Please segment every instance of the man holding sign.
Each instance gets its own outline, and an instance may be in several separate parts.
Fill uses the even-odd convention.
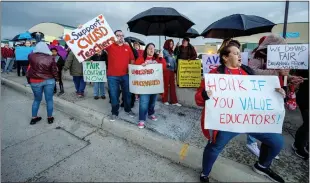
[[[201,126],[204,134],[209,140],[203,155],[203,171],[199,178],[203,182],[209,182],[209,175],[213,165],[219,154],[230,140],[241,133],[247,133],[251,135],[262,142],[259,161],[255,163],[253,170],[258,173],[266,176],[276,182],[284,182],[283,179],[269,168],[272,161],[282,149],[283,143],[283,138],[281,134],[284,117],[284,113],[283,98],[286,93],[282,90],[276,77],[266,78],[250,76],[239,76],[213,75],[205,74],[205,81],[203,81],[195,96],[196,103],[200,106],[206,106],[202,113]],[[233,44],[229,44],[221,49],[220,54],[220,61],[221,65],[210,73],[215,73],[233,75],[254,75],[254,71],[250,68],[241,64],[241,57],[240,50]],[[252,93],[256,93],[256,98],[250,97]],[[263,97],[267,95],[267,99]]]
[[[129,84],[128,65],[134,63],[135,59],[132,51],[129,45],[124,44],[124,33],[120,30],[114,31],[114,33],[118,40],[105,50],[108,52],[108,62],[109,68],[107,74],[108,81],[108,85],[110,90],[110,94],[112,109],[112,115],[110,121],[115,121],[119,113],[119,101],[120,91],[120,86],[123,93],[124,103],[124,110],[130,117],[134,117],[135,115],[131,110],[131,95],[129,91]]]

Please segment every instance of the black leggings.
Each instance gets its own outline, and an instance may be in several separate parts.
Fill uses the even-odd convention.
[[[303,149],[306,145],[308,141],[309,129],[309,109],[304,108],[300,108],[301,113],[303,121],[303,123],[296,132],[295,137],[295,142],[294,144],[297,149]]]

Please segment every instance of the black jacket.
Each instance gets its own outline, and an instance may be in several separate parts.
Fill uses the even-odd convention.
[[[108,57],[107,53],[103,50],[101,55],[96,54],[91,57],[90,56],[90,60],[97,61],[104,61],[106,63],[106,67],[108,70]]]

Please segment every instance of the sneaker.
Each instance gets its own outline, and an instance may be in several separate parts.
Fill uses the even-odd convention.
[[[144,122],[145,121],[140,121],[138,124],[138,128],[142,129],[143,128],[145,127]]]
[[[157,121],[158,120],[155,115],[150,115],[149,118],[150,119],[153,121]]]
[[[174,103],[176,104],[171,104],[175,106],[181,107],[182,105],[178,103]]]
[[[134,113],[131,111],[126,113],[131,117],[135,117],[135,113]]]
[[[97,96],[95,96],[94,99],[97,100],[100,98]]]
[[[101,96],[101,99],[106,99],[106,96]]]
[[[49,117],[48,120],[48,124],[52,124],[54,121],[54,117]]]
[[[200,178],[200,182],[205,183],[209,183],[209,177],[204,175],[201,173]]]
[[[169,102],[165,102],[164,104],[168,106],[169,104],[170,106]]]
[[[259,150],[257,143],[255,142],[251,144],[248,144],[246,145],[247,147],[250,151],[252,153],[256,156],[259,157],[260,152],[260,148]]]
[[[297,157],[298,156],[300,158],[305,159],[305,160],[309,159],[309,155],[306,150],[306,148],[305,146],[302,150],[298,150],[294,144],[293,142],[292,146],[292,150],[293,149]]]
[[[37,118],[32,118],[30,124],[31,125],[33,125],[40,121],[42,118],[40,117],[35,117]]]
[[[276,182],[284,183],[285,181],[278,175],[269,168],[263,168],[258,165],[258,162],[256,162],[253,167],[253,170],[257,173],[263,175],[264,175],[273,181]]]
[[[116,115],[112,115],[110,118],[110,120],[111,122],[116,120],[117,116]]]

